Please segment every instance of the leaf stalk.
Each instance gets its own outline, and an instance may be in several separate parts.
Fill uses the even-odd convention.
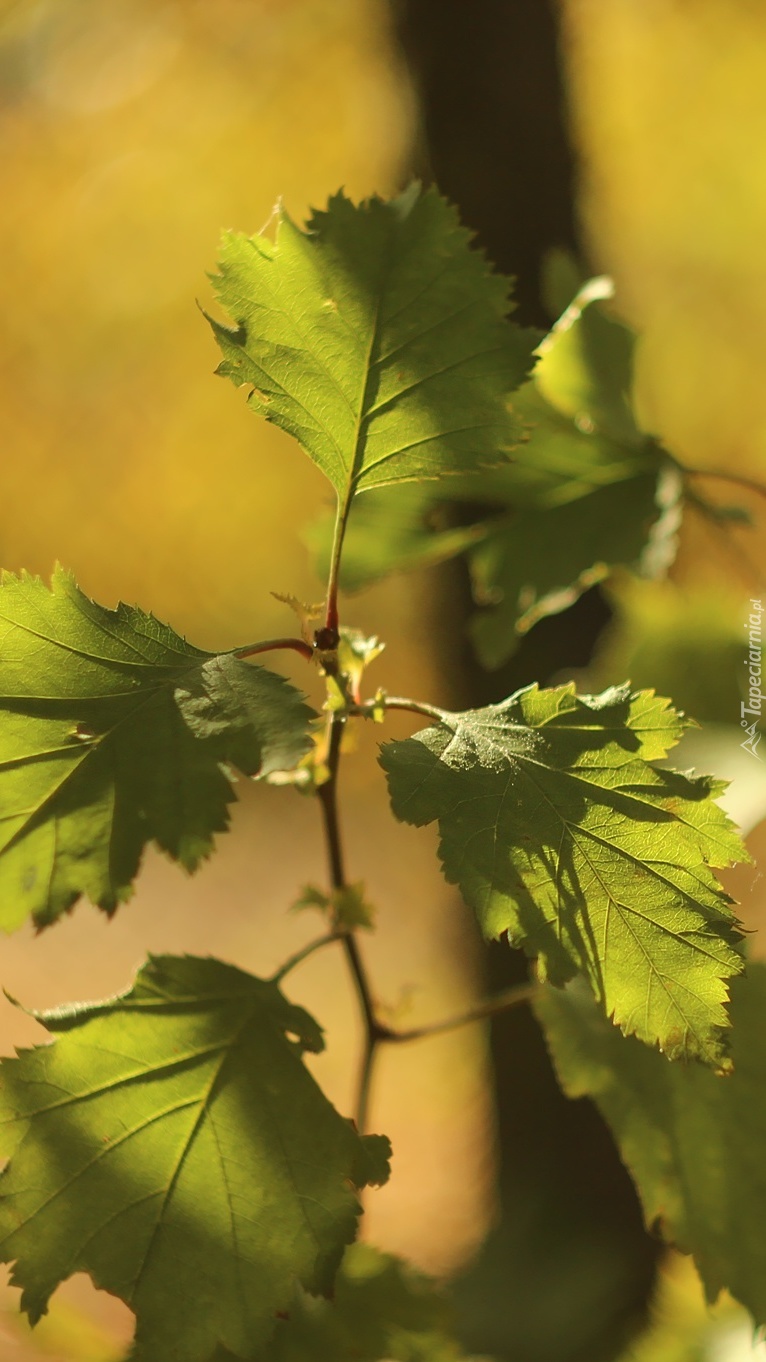
[[[380,709],[407,711],[430,718],[438,722],[442,722],[449,716],[448,712],[424,702],[398,696],[390,697],[383,693],[372,700],[349,705],[348,713],[351,717],[374,718]]]
[[[280,650],[293,650],[298,652],[307,660],[311,661],[314,657],[314,650],[311,645],[302,639],[290,637],[282,637],[263,641],[233,650],[233,656],[241,660],[264,652]]]
[[[313,940],[297,951],[287,959],[271,977],[271,982],[278,984],[293,970],[313,954],[326,946],[339,940],[344,933],[336,929]]]
[[[382,1039],[390,1043],[406,1043],[439,1035],[477,1021],[488,1019],[532,1000],[540,991],[540,985],[533,981],[526,984],[513,986],[494,996],[483,1000],[462,1012],[437,1022],[403,1030],[389,1030]]]
[[[340,566],[344,540],[353,493],[350,489],[343,501],[338,500],[335,520],[328,581],[325,628],[337,633],[339,628],[338,597]]]

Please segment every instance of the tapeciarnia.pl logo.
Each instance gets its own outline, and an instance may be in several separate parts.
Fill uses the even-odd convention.
[[[752,755],[760,759],[757,748],[763,734],[758,729],[758,723],[762,713],[763,695],[761,687],[762,675],[762,621],[763,608],[760,600],[750,599],[751,612],[744,626],[749,635],[749,645],[745,665],[749,670],[748,695],[747,702],[741,702],[741,726],[747,731],[747,738],[739,745]],[[747,715],[753,718],[749,724]]]

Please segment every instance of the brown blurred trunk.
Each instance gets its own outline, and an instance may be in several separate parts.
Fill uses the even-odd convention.
[[[516,276],[521,320],[546,327],[548,320],[540,294],[540,265],[545,252],[555,246],[580,251],[574,195],[575,158],[566,130],[558,46],[557,8],[543,0],[392,0],[397,31],[420,99],[421,133],[411,169],[430,180],[459,205],[464,220],[477,231],[479,239],[499,269]]]
[[[521,1362],[594,1362],[615,1357],[631,1332],[643,1323],[655,1273],[657,1246],[645,1233],[636,1196],[606,1128],[590,1102],[566,1102],[555,1083],[541,1036],[531,1016],[519,1010],[497,1020],[492,1032],[492,1056],[498,1116],[502,1221],[455,1290],[468,1348]],[[582,256],[574,194],[575,158],[566,123],[556,4],[544,0],[391,0],[395,26],[420,103],[421,131],[409,170],[435,183],[455,202],[499,269],[516,276],[520,321],[548,326],[541,285],[542,263],[551,247],[564,247]],[[534,678],[544,683],[559,669],[585,665],[608,614],[600,594],[590,591],[570,612],[538,625],[510,664],[491,677],[481,672],[465,650],[456,658],[456,640],[469,606],[466,581],[454,570],[443,579],[452,627],[443,641],[445,665],[461,676],[459,700],[466,704],[489,703]],[[525,975],[526,965],[520,954],[498,945],[487,949],[488,986],[498,989]]]

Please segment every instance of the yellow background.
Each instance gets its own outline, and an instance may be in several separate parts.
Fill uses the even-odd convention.
[[[353,197],[399,188],[413,122],[412,97],[393,53],[383,0],[6,0],[0,7],[0,562],[46,574],[58,558],[99,601],[138,601],[202,646],[227,647],[291,628],[270,590],[318,596],[299,531],[328,498],[324,481],[290,441],[253,418],[231,386],[212,377],[217,352],[194,300],[207,304],[219,228],[260,229],[279,195],[297,218],[342,184]],[[582,153],[584,213],[597,266],[614,273],[622,312],[644,330],[639,381],[648,422],[688,464],[766,475],[766,9],[756,0],[566,0],[574,124]],[[151,854],[135,898],[110,924],[86,906],[36,941],[28,931],[4,942],[0,981],[30,1005],[44,1006],[121,989],[147,950],[212,952],[265,974],[315,926],[285,913],[302,880],[323,880],[323,853],[313,808],[291,792],[247,790],[221,852],[193,881]],[[370,1236],[439,1272],[456,1263],[486,1224],[489,1162],[481,1037],[469,1033],[383,1057],[372,1122],[392,1137],[396,1151],[392,1186],[370,1199]],[[383,819],[384,801],[370,737],[344,777],[351,873],[366,876],[382,924],[369,953],[380,993],[409,1021],[453,1010],[474,988],[471,939],[462,910],[438,877],[431,838]],[[376,589],[347,616],[390,642],[376,674],[397,689],[448,702],[451,680],[436,675],[428,637],[432,604],[425,578]],[[2,1358],[110,1361],[130,1335],[129,1313],[77,1280],[30,1341],[14,1314],[0,1315]],[[719,590],[737,611],[762,580],[763,537],[737,530],[731,543],[705,525],[688,529],[676,578],[685,591]],[[291,979],[291,992],[329,1027],[321,1080],[347,1111],[356,1038],[354,1011],[339,962],[322,957]],[[33,1022],[2,1003],[3,1049],[38,1038]],[[285,666],[320,699],[309,669]]]

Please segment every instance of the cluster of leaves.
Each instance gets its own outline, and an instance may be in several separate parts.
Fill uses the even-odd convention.
[[[348,591],[357,591],[390,573],[429,565],[462,554],[467,555],[477,608],[471,632],[480,661],[489,668],[499,667],[513,653],[521,636],[546,615],[568,608],[587,587],[605,578],[616,565],[629,566],[645,577],[659,576],[674,558],[684,483],[678,464],[641,425],[632,399],[635,339],[629,328],[602,310],[600,302],[611,295],[609,281],[597,278],[581,288],[548,336],[538,338],[534,371],[513,393],[512,407],[525,430],[509,461],[470,478],[453,478],[439,484],[388,488],[359,500],[351,514],[340,579]],[[331,540],[331,520],[323,519],[308,531],[307,538],[323,569]]]
[[[83,895],[111,914],[132,890],[144,847],[152,842],[191,872],[227,826],[234,768],[249,778],[303,776],[327,803],[340,749],[331,738],[348,719],[384,719],[389,697],[362,698],[363,671],[380,645],[337,627],[337,579],[359,585],[386,571],[467,550],[477,594],[489,603],[474,622],[479,652],[491,666],[508,655],[517,634],[616,564],[664,558],[681,482],[672,461],[638,425],[630,397],[633,340],[598,304],[601,284],[580,296],[546,340],[511,323],[508,283],[491,273],[444,200],[414,188],[396,200],[354,206],[340,194],[302,230],[281,213],[275,239],[226,236],[216,290],[235,325],[211,322],[224,356],[220,371],[248,389],[251,406],[295,436],[337,493],[324,628],[291,642],[327,675],[328,745],[316,741],[316,715],[293,685],[246,658],[272,645],[246,645],[212,656],[138,609],[96,606],[63,571],[51,583],[6,577],[0,591],[0,924],[51,924]],[[291,964],[267,981],[216,960],[150,959],[124,996],[37,1016],[56,1041],[6,1061],[0,1127],[7,1168],[0,1178],[0,1249],[34,1321],[61,1280],[83,1270],[136,1313],[135,1362],[311,1362],[315,1358],[457,1362],[462,1355],[431,1285],[368,1248],[343,1252],[357,1232],[360,1190],[387,1178],[389,1142],[360,1132],[324,1097],[301,1058],[322,1048],[321,1027],[279,988]],[[752,1284],[720,1207],[733,1192],[725,1170],[727,1143],[751,1139],[758,1120],[747,1111],[762,1064],[755,1034],[766,1000],[757,972],[740,995],[734,1077],[723,1090],[718,1074],[731,1069],[728,983],[744,968],[739,929],[713,871],[747,854],[715,800],[720,784],[659,765],[688,723],[667,701],[622,685],[595,697],[533,686],[485,709],[455,715],[412,700],[394,703],[430,716],[428,728],[381,750],[395,816],[414,824],[439,823],[441,862],[491,939],[503,936],[537,960],[540,977],[560,987],[579,975],[582,991],[544,988],[538,1007],[566,1088],[595,1095],[618,1134],[652,1219],[662,1213],[667,1233],[695,1252],[711,1293],[727,1283],[764,1322],[766,1299]],[[298,906],[318,906],[344,941],[374,920],[362,886],[346,884],[336,869],[330,886],[305,889]],[[693,1163],[703,1133],[716,1177],[711,1187]],[[439,526],[442,509],[468,503],[482,513]],[[751,1200],[750,1227],[764,1210],[763,1182]]]

